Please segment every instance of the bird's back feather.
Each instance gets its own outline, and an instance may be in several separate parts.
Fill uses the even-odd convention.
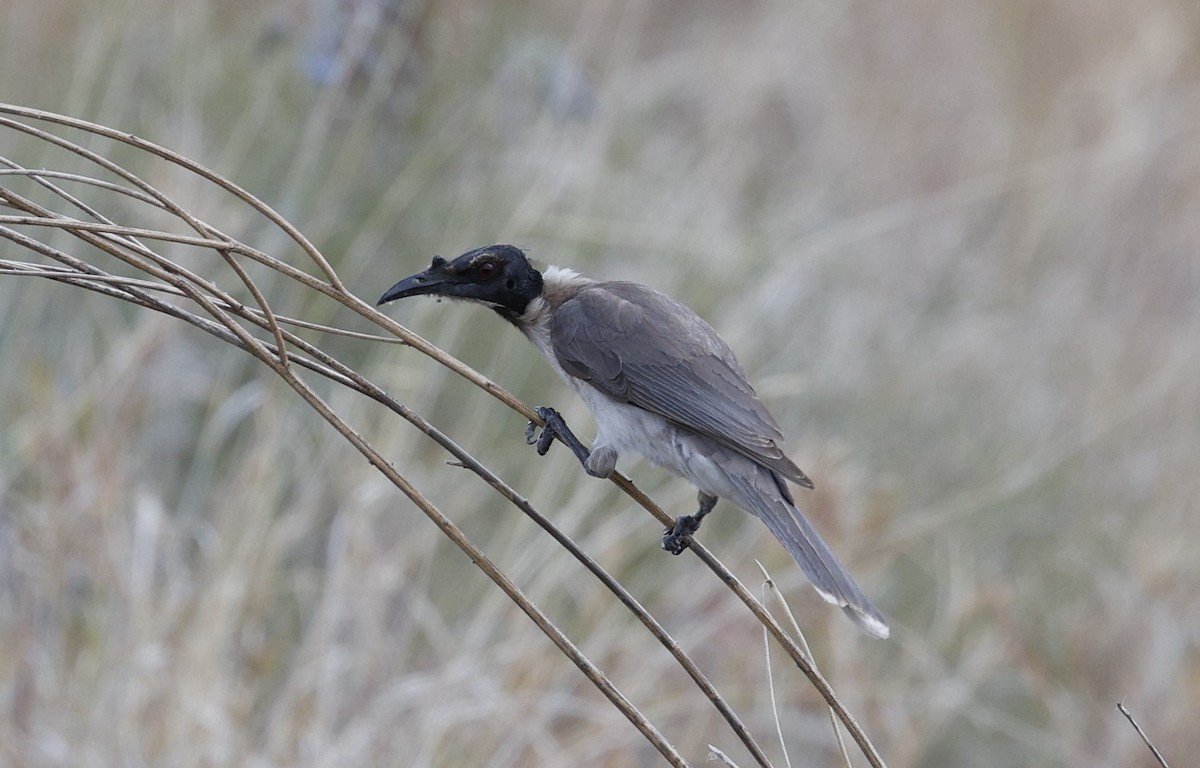
[[[690,309],[648,286],[627,282],[594,282],[580,289],[557,308],[550,325],[551,347],[559,365],[567,374],[586,381],[614,399],[654,412],[685,428],[718,441],[759,464],[803,486],[812,487],[811,481],[782,451],[783,438],[780,429],[758,397],[731,350],[712,327]]]

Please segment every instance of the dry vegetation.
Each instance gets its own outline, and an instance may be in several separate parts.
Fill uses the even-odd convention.
[[[893,641],[870,641],[816,598],[761,526],[724,504],[699,537],[748,584],[762,559],[792,603],[823,668],[893,766],[1149,765],[1150,753],[1114,706],[1122,698],[1169,761],[1200,752],[1200,557],[1200,258],[1200,13],[1186,0],[1044,2],[772,3],[406,4],[389,27],[353,26],[334,65],[321,58],[328,9],[151,0],[107,3],[102,17],[66,0],[9,0],[0,29],[0,99],[70,114],[146,136],[216,169],[274,205],[330,257],[348,288],[368,301],[430,258],[498,240],[523,244],[542,260],[651,283],[690,303],[727,335],[790,437],[791,453],[818,483],[805,506],[895,624]],[[0,292],[0,762],[16,765],[642,765],[657,758],[642,738],[458,550],[304,404],[248,357],[176,321],[49,281],[2,276]],[[780,763],[758,625],[695,558],[663,555],[657,525],[612,486],[587,478],[563,449],[540,460],[521,443],[522,418],[411,349],[312,335],[446,432],[545,511],[651,609],[697,661]],[[711,743],[750,765],[719,714],[615,600],[543,533],[417,431],[355,394],[330,385],[321,392],[527,591],[696,765]],[[416,301],[391,314],[532,403],[553,403],[579,425],[589,418],[522,340],[483,311]],[[793,765],[837,764],[824,709],[806,681],[775,657],[774,690]],[[150,180],[235,237],[299,265],[301,255],[234,201],[168,175]],[[257,273],[279,312],[366,331],[366,324],[312,293]],[[630,474],[668,510],[691,509],[688,486],[640,464]],[[74,168],[43,145],[0,129],[0,154],[33,167]],[[181,248],[171,256],[210,276],[226,268],[214,255]],[[4,241],[0,259],[32,258]]]

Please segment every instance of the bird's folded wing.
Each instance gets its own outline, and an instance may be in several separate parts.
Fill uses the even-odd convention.
[[[799,484],[811,487],[811,481],[780,449],[783,439],[779,427],[756,395],[730,349],[709,324],[685,306],[652,289],[634,283],[604,282],[587,287],[557,308],[551,327],[552,350],[565,373],[586,381],[614,399],[652,411],[688,429],[714,439]]]

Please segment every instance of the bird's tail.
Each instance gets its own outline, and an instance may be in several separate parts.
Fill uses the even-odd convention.
[[[783,480],[770,470],[757,466],[753,477],[729,477],[743,495],[746,506],[762,520],[798,563],[822,598],[828,602],[842,607],[851,620],[873,636],[887,638],[890,633],[889,625],[879,610],[861,590],[812,526],[793,504]]]

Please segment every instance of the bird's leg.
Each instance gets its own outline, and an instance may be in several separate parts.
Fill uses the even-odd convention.
[[[662,541],[662,548],[674,555],[680,555],[691,543],[691,537],[699,528],[703,518],[712,511],[718,501],[718,497],[706,494],[702,490],[698,495],[699,508],[695,514],[677,517],[674,526],[665,530]]]
[[[590,452],[572,432],[561,415],[554,409],[547,407],[535,407],[535,411],[544,422],[541,435],[537,436],[537,424],[530,420],[526,430],[526,443],[532,445],[536,444],[538,454],[543,456],[547,453],[556,437],[571,449],[579,460],[586,468],[590,457]]]
[[[537,426],[533,421],[529,422],[526,431],[526,442],[531,445],[536,444],[539,455],[545,455],[556,437],[572,450],[588,474],[600,478],[607,478],[614,472],[618,456],[615,450],[607,446],[595,446],[590,452],[571,431],[560,414],[552,408],[538,406],[535,410],[544,423],[542,434],[536,437]]]

